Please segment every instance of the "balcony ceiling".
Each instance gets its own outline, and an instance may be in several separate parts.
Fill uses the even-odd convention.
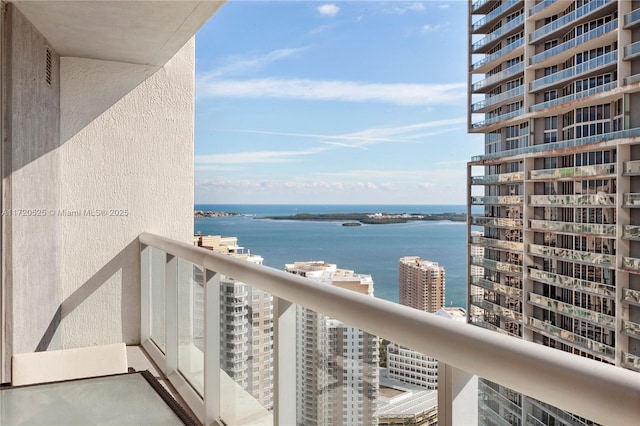
[[[39,1],[19,0],[14,2],[17,7],[43,35],[60,55],[148,65],[162,65],[172,57],[222,5],[224,1],[189,0],[167,1],[107,1],[97,0],[75,1]]]

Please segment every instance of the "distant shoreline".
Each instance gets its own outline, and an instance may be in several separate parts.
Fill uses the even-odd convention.
[[[365,224],[387,224],[406,223],[412,221],[441,221],[466,222],[466,214],[458,213],[438,213],[434,214],[428,213],[395,214],[379,213],[329,213],[319,214],[299,213],[299,214],[284,216],[274,216],[256,217],[256,219],[269,220],[287,220],[310,221],[334,221],[338,222],[349,221],[356,221]]]

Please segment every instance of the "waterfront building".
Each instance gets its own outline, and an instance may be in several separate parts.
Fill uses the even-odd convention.
[[[399,303],[403,305],[424,311],[433,313],[445,305],[445,271],[443,267],[434,262],[422,259],[416,256],[408,256],[400,259],[399,264]]]
[[[470,322],[490,330],[624,368],[640,372],[640,208],[640,57],[640,4],[635,1],[594,0],[558,1],[481,0],[469,3],[469,133],[484,134],[484,153],[468,162],[469,270]],[[498,385],[482,380],[479,416],[483,422],[583,424],[584,420]],[[472,213],[471,206],[483,206],[482,214]],[[474,267],[484,267],[484,275],[473,274]],[[480,226],[483,236],[470,231]]]
[[[273,297],[268,293],[228,276],[221,276],[220,281],[220,358],[221,368],[238,384],[265,408],[270,411],[273,407]],[[262,265],[264,259],[239,246],[237,237],[224,237],[217,235],[194,235],[194,245],[252,263]],[[195,282],[199,284],[195,288],[193,296],[194,322],[194,336],[204,336],[203,311],[204,290],[201,284],[205,281],[196,278]]]
[[[377,424],[378,371],[378,337],[309,309],[298,307],[297,312],[296,330],[297,338],[296,351],[297,399],[296,403],[298,424],[313,425],[332,424],[353,425]],[[286,265],[287,272],[313,279],[320,285],[333,285],[373,297],[373,282],[370,275],[355,274],[354,271],[337,268],[336,264],[330,264],[320,261],[298,262]]]

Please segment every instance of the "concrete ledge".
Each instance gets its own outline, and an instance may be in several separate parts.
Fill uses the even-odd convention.
[[[74,379],[122,373],[127,373],[127,357],[125,343],[123,343],[63,350],[16,354],[12,358],[12,385],[14,386]]]

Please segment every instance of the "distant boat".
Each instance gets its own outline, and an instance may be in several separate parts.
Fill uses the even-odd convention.
[[[359,226],[363,225],[359,222],[346,222],[341,224],[343,225],[341,226]]]

